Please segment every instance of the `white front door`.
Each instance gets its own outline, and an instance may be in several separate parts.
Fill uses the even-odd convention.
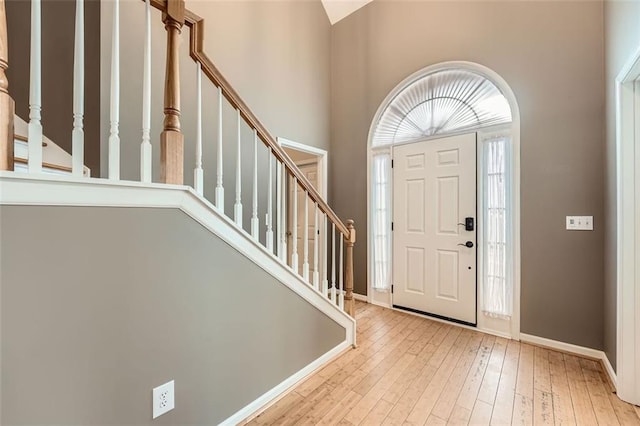
[[[476,133],[398,146],[394,148],[394,181],[393,283],[394,287],[393,300],[394,306],[476,325]],[[465,230],[465,218],[473,218],[473,230]]]

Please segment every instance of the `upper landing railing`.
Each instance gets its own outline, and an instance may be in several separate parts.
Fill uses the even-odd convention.
[[[356,234],[352,220],[343,223],[301,171],[215,66],[204,50],[204,20],[185,8],[185,0],[145,0],[144,24],[143,111],[140,151],[140,182],[152,183],[151,102],[151,6],[160,10],[167,35],[163,125],[160,140],[160,183],[183,185],[184,178],[184,137],[181,120],[180,64],[179,57],[181,32],[186,27],[190,32],[189,54],[197,66],[196,84],[197,88],[197,117],[195,145],[194,190],[203,197],[206,183],[215,181],[214,205],[224,214],[224,170],[235,175],[235,200],[232,220],[243,229],[243,205],[251,205],[250,236],[259,242],[263,234],[266,249],[292,268],[306,283],[353,316],[353,249]],[[28,173],[42,173],[42,164],[41,83],[42,64],[41,57],[41,0],[31,0],[30,90],[29,94]],[[84,160],[84,0],[76,0],[73,89],[72,175],[82,179]],[[108,179],[119,180],[121,168],[120,111],[120,0],[113,0],[113,22],[110,82],[110,120],[108,144]],[[0,1],[0,170],[13,170],[13,153],[14,139],[13,126],[14,108],[5,71],[9,67],[5,0]],[[206,179],[203,165],[202,74],[217,88],[217,126],[215,179]],[[224,164],[223,105],[231,105],[235,113],[235,160],[232,165]],[[266,212],[263,230],[258,217],[259,172],[267,176]],[[252,180],[251,197],[242,198],[242,161],[252,162]],[[267,147],[269,156],[267,170],[258,170],[258,143]],[[243,143],[253,144],[253,158],[243,158]],[[248,126],[253,134],[252,141],[242,140],[242,129]]]

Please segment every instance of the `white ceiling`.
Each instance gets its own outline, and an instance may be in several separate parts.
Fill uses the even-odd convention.
[[[373,0],[322,0],[322,2],[328,17],[332,25],[354,12]]]

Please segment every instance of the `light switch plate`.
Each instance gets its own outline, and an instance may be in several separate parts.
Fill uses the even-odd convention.
[[[153,389],[152,395],[153,405],[152,415],[154,419],[163,414],[174,409],[175,405],[174,396],[174,380],[166,383]]]
[[[566,230],[593,230],[593,216],[566,216]]]

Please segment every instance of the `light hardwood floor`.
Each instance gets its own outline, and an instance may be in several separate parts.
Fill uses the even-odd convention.
[[[640,425],[640,409],[618,400],[598,362],[500,338],[415,316],[359,302],[356,306],[358,348],[347,352],[310,377],[271,407],[251,421],[250,425],[329,424],[353,425],[448,424],[454,425],[511,424],[546,425]]]

